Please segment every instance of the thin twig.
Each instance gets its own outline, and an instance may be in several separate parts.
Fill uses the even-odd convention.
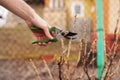
[[[83,69],[86,74],[88,78],[88,80],[91,80],[91,78],[88,72],[88,68],[85,66],[84,65]]]
[[[42,59],[45,66],[46,67],[50,77],[51,77],[52,80],[54,80],[54,79],[50,70],[48,66],[46,61],[43,59]]]
[[[36,66],[33,60],[31,58],[28,60],[32,63],[31,64],[35,71],[39,80],[41,80],[41,78],[39,74],[40,74],[37,67]]]
[[[86,19],[84,19],[84,40],[83,38],[84,42],[83,40],[84,44],[83,49],[84,49],[83,62],[83,69],[88,78],[88,80],[91,80],[91,78],[88,72],[88,64],[87,63],[90,53],[87,53],[87,45],[88,47],[87,43],[88,41],[87,42],[86,32],[86,28],[87,30],[86,26],[87,28]]]
[[[59,80],[62,80],[62,66],[64,62],[63,58],[64,57],[60,56],[60,59],[58,63],[59,76]]]
[[[80,38],[79,49],[78,58],[77,63],[77,67],[79,67],[81,62],[79,61],[81,61],[81,57],[82,47],[82,40]]]
[[[70,53],[71,48],[72,40],[70,40],[68,46],[67,58],[68,59],[69,59]]]
[[[119,15],[117,21],[116,26],[114,33],[114,42],[111,48],[110,53],[111,53],[113,49],[113,54],[111,58],[110,57],[110,62],[107,69],[104,79],[105,80],[107,79],[108,75],[109,72],[113,62],[113,60],[116,56],[117,55],[117,51],[118,45],[117,46],[118,40],[118,36],[119,28],[118,27],[120,15]],[[120,9],[118,12],[118,14],[120,13]]]

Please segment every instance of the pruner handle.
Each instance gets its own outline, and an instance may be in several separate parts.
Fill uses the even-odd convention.
[[[44,40],[37,40],[32,42],[32,44],[40,43],[44,43],[53,42],[57,42],[57,39],[55,37],[54,39]]]
[[[57,42],[58,41],[55,37],[54,39],[42,40],[37,40],[32,42],[32,44],[43,43],[53,42]],[[33,26],[32,25],[31,30],[35,31],[36,30],[42,30],[42,29],[35,26]],[[51,32],[56,30],[56,28],[57,27],[53,26],[48,30]]]
[[[31,30],[42,30],[42,29],[35,26],[33,26],[32,25]],[[48,30],[51,32],[56,30],[56,28],[57,27],[53,26]]]

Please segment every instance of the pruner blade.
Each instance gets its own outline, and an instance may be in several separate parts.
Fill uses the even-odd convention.
[[[76,39],[76,37],[77,33],[66,30],[63,30],[56,28],[56,33],[59,33],[56,35],[56,39],[58,35],[59,37],[62,36],[61,39],[63,37],[67,39]]]

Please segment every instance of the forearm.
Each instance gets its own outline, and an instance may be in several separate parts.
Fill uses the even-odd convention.
[[[5,7],[12,12],[20,17],[25,20],[29,20],[29,21],[34,18],[34,17],[36,14],[34,10],[22,0],[0,0],[0,5],[4,6]]]
[[[37,14],[36,13],[33,9],[22,0],[0,0],[0,5],[1,5],[7,8],[8,10],[12,11],[12,12],[20,17],[25,20],[28,25],[28,26],[32,27],[30,26],[34,26],[33,25],[38,27],[39,28],[43,29],[44,30],[40,33],[44,36],[40,36],[41,39],[45,38],[44,39],[46,38],[44,37],[48,38],[53,39],[53,38],[50,33],[49,30],[50,25]],[[34,33],[36,33],[35,31]],[[37,35],[36,37],[38,37]]]

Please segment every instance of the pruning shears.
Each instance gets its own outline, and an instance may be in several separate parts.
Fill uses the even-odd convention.
[[[32,44],[41,43],[55,42],[58,42],[56,41],[60,40],[60,38],[64,38],[63,37],[67,39],[76,39],[76,37],[77,33],[65,30],[60,29],[57,27],[53,26],[49,29],[50,33],[54,32],[53,36],[54,38],[55,39],[42,40],[33,41]],[[42,30],[42,29],[35,26],[33,26],[32,25],[31,30],[36,31]]]

